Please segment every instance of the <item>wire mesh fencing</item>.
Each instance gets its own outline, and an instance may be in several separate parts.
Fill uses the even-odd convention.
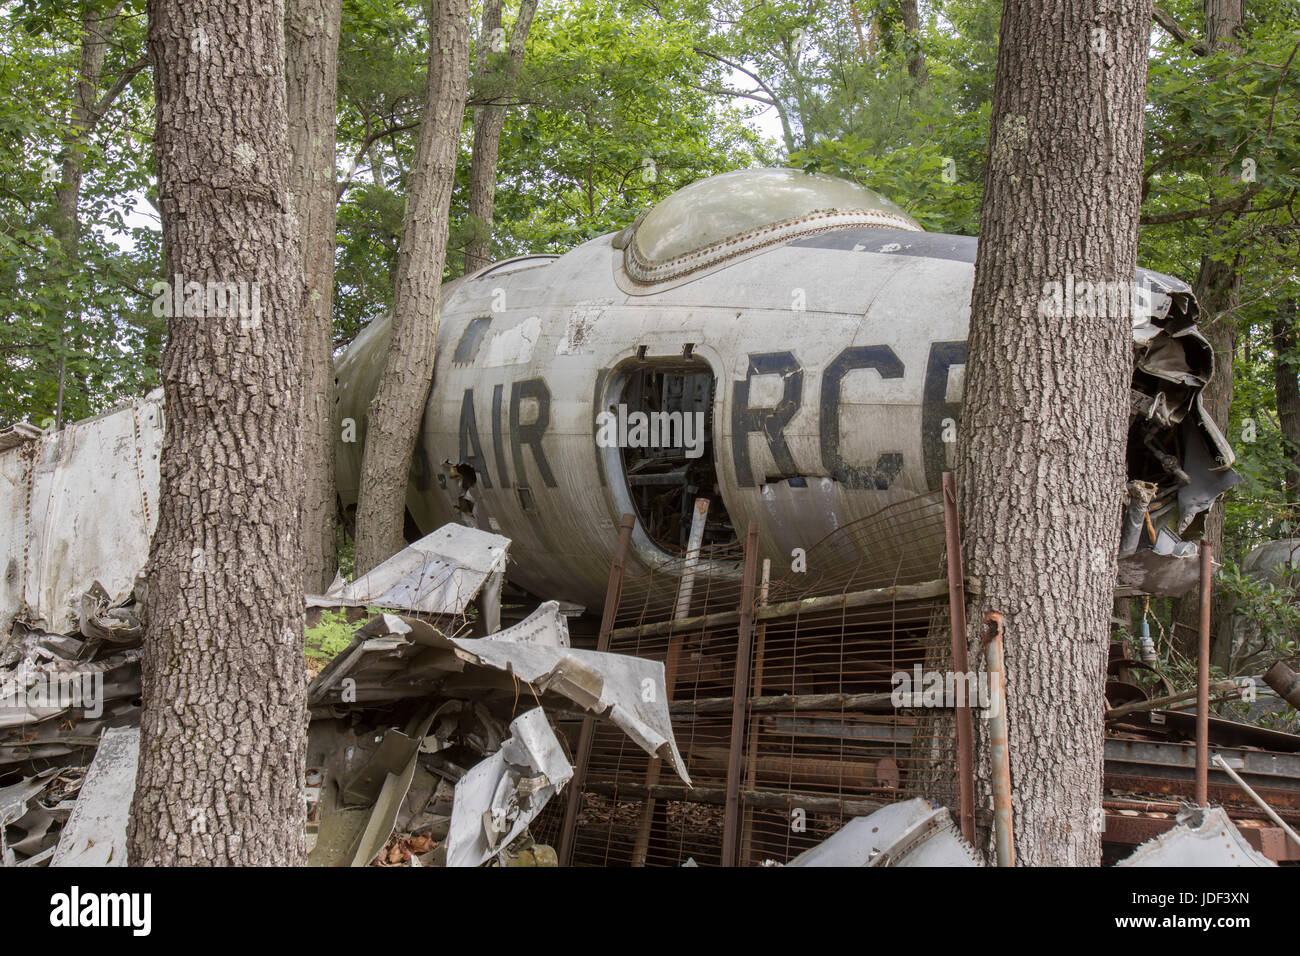
[[[957,809],[955,725],[950,706],[912,696],[922,675],[947,666],[949,601],[944,558],[945,529],[942,491],[896,502],[834,531],[804,553],[758,561],[763,545],[755,533],[739,544],[703,548],[642,574],[624,576],[611,591],[619,597],[607,637],[608,650],[663,661],[674,733],[693,783],[689,787],[607,722],[596,723],[580,784],[580,807],[566,836],[562,799],[549,808],[533,827],[539,838],[567,845],[569,862],[579,865],[752,865],[787,861],[839,829],[848,819],[900,800],[923,796]],[[736,674],[745,678],[738,702]]]

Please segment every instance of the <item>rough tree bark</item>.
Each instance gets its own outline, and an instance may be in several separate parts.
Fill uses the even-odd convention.
[[[538,0],[523,0],[507,45],[503,47],[502,0],[487,0],[484,6],[476,54],[475,97],[485,100],[474,109],[474,136],[468,197],[468,216],[474,227],[473,237],[465,249],[464,272],[468,274],[490,264],[495,188],[499,147],[507,110],[506,101],[512,93],[525,50],[526,41]]]
[[[1076,0],[1067,4],[1009,0],[1003,5],[989,156],[973,291],[959,471],[968,573],[982,580],[971,633],[988,609],[1006,615],[1006,662],[1015,841],[1018,862],[1029,865],[1097,865],[1099,858],[1105,660],[1115,577],[1131,365],[1130,318],[1084,307],[1068,318],[1042,305],[1052,283],[1113,283],[1130,290],[1135,275],[1150,0]]]
[[[429,58],[424,109],[414,162],[407,176],[407,206],[394,279],[394,301],[390,340],[384,367],[367,413],[357,515],[356,572],[361,575],[404,547],[405,491],[423,408],[432,383],[450,208],[458,145],[465,109],[468,66],[469,0],[432,0],[429,22]]]
[[[155,79],[156,155],[165,258],[170,276],[180,276],[187,306],[169,317],[169,334],[162,361],[166,430],[162,452],[159,514],[146,576],[141,755],[129,830],[129,860],[134,865],[213,864],[304,864],[306,722],[303,595],[299,529],[300,252],[291,194],[283,45],[283,0],[149,0],[149,44]],[[242,310],[215,296],[217,284],[249,282]]]
[[[300,228],[303,269],[303,296],[301,315],[303,334],[302,438],[303,444],[302,535],[305,589],[318,594],[330,585],[337,569],[334,452],[338,423],[333,421],[332,304],[336,236],[335,201],[335,132],[337,73],[342,0],[287,0],[285,23],[286,75],[291,163],[290,184]]]

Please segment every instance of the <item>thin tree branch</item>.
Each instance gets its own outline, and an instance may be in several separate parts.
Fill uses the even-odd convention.
[[[1140,225],[1160,225],[1200,218],[1214,218],[1226,212],[1238,212],[1244,209],[1251,198],[1259,192],[1260,186],[1254,185],[1237,196],[1210,203],[1204,206],[1173,212],[1140,217]],[[1274,204],[1257,208],[1251,212],[1258,212],[1279,208],[1286,202],[1280,201]]]
[[[341,199],[343,195],[350,186],[356,172],[371,147],[379,140],[388,136],[419,127],[419,121],[414,121],[393,125],[372,133],[364,140],[362,145],[356,152],[347,172],[336,188],[336,203]]]
[[[130,82],[149,64],[148,58],[144,57],[127,66],[112,86],[107,89],[91,110],[91,125],[93,126],[105,113]]]
[[[1153,12],[1154,20],[1173,38],[1181,44],[1188,46],[1197,54],[1203,56],[1208,54],[1208,48],[1204,42],[1195,40],[1194,36],[1177,22],[1170,14],[1159,7],[1154,7]]]

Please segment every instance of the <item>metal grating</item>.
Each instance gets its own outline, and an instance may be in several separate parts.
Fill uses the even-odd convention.
[[[895,708],[889,698],[897,671],[946,666],[948,639],[942,492],[899,501],[833,532],[807,552],[805,568],[754,580],[748,698],[739,714],[742,756],[732,785],[740,795],[734,860],[744,866],[789,859],[828,836],[851,818],[892,802],[924,795],[947,803],[957,817],[955,732],[951,711]],[[579,866],[723,864],[728,825],[725,810],[733,728],[733,693],[746,590],[744,544],[701,549],[688,608],[679,602],[680,565],[623,579],[608,650],[664,661],[669,683],[674,731],[695,786],[687,788],[667,768],[663,771],[614,727],[596,725],[570,859]],[[533,826],[538,838],[562,843],[563,798]]]

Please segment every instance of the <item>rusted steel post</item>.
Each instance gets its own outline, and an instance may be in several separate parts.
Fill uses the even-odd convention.
[[[766,630],[766,624],[758,624],[755,629],[755,651],[753,657],[752,679],[750,695],[751,700],[761,696],[762,691]],[[750,719],[745,748],[745,791],[753,791],[756,787],[758,732],[759,722]],[[771,573],[771,558],[764,558],[762,564],[758,600],[759,607],[766,606],[769,596]],[[741,814],[742,835],[740,857],[742,863],[749,859],[752,847],[752,824],[746,824],[746,816]]]
[[[674,622],[690,617],[690,606],[710,502],[708,498],[698,498],[695,502],[682,575],[679,581],[673,616]],[[643,867],[646,862],[656,802],[653,797],[646,797],[633,844],[631,867]],[[683,636],[670,630],[665,665],[665,699],[671,702]],[[647,768],[645,779],[647,787],[652,788],[658,784],[662,761],[657,757],[652,757]]]
[[[1195,797],[1197,806],[1208,806],[1208,778],[1209,756],[1208,748],[1209,710],[1210,633],[1211,625],[1212,546],[1206,541],[1202,541],[1200,555],[1200,610],[1198,655],[1195,778],[1196,782]]]
[[[759,527],[756,522],[750,522],[745,545],[739,626],[728,761],[722,857],[722,866],[736,866],[738,862],[740,819],[740,783],[744,745],[744,730],[747,707],[753,644],[753,612],[756,601],[756,584],[758,561]]]
[[[560,865],[571,865],[577,819],[581,804],[582,792],[594,739],[594,717],[585,716],[582,722],[573,775],[567,789],[567,798],[557,854]],[[607,652],[621,597],[626,560],[635,523],[634,514],[624,514],[621,519],[615,553],[612,561],[597,646],[598,651]]]
[[[998,611],[989,611],[984,618],[984,648],[991,700],[989,724],[991,773],[995,815],[994,819],[996,858],[998,867],[1011,867],[1015,864],[1006,691],[1003,652],[1003,617]]]
[[[956,476],[951,472],[944,472],[942,478],[949,600],[952,669],[960,675],[968,672],[966,605],[961,539],[958,515]],[[957,708],[955,716],[957,744],[960,828],[968,843],[975,846],[973,730],[970,701],[966,700]]]

